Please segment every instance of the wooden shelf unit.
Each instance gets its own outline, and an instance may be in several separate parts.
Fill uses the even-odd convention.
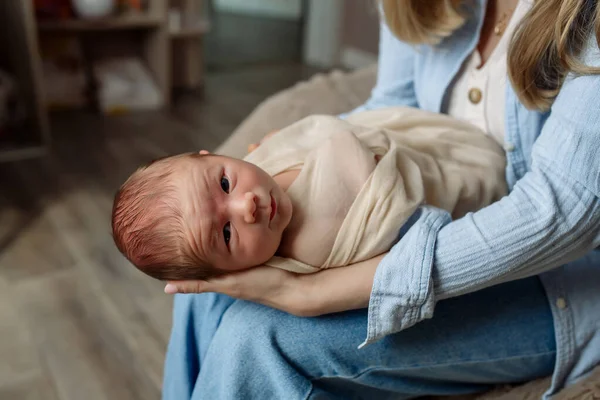
[[[131,15],[102,18],[88,21],[79,19],[65,20],[60,21],[56,20],[46,20],[38,21],[37,25],[40,32],[75,32],[98,31],[110,30],[133,29],[158,28],[162,23],[161,19],[155,16],[141,14],[131,14]]]
[[[83,41],[85,48],[93,48],[94,40],[106,38],[108,42],[115,32],[133,31],[137,37],[142,36],[139,48],[133,53],[141,55],[161,92],[165,106],[169,106],[173,87],[196,88],[202,84],[202,38],[211,25],[202,18],[202,0],[147,0],[148,8],[143,12],[133,12],[100,19],[36,20],[33,0],[0,0],[0,68],[5,68],[16,77],[25,102],[29,120],[27,126],[18,132],[19,138],[0,138],[0,162],[17,160],[41,156],[48,151],[50,144],[50,131],[46,106],[44,100],[43,81],[39,41],[53,35],[73,35]],[[186,24],[181,31],[171,32],[168,25],[168,11],[176,6],[191,24]]]
[[[5,69],[16,78],[20,93],[24,102],[27,120],[24,126],[17,132],[8,132],[0,138],[0,161],[13,161],[41,156],[46,152],[50,145],[50,135],[48,117],[44,104],[43,81],[36,26],[32,1],[0,1],[0,68]]]
[[[210,30],[210,23],[203,18],[202,0],[169,0],[169,7],[179,9],[183,17],[181,29],[176,31],[169,29],[168,33],[171,44],[171,58],[173,62],[171,72],[172,87],[187,89],[193,89],[201,86],[203,77],[203,66],[202,41],[204,34]]]

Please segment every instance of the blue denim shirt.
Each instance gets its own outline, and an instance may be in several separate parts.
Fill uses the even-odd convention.
[[[600,252],[592,250],[600,245],[600,75],[568,77],[550,111],[545,113],[528,110],[520,102],[511,86],[507,85],[505,126],[506,176],[511,191],[505,198],[481,210],[454,221],[447,212],[424,205],[401,233],[402,237],[380,264],[377,270],[370,300],[367,338],[364,345],[432,317],[436,301],[474,291],[503,282],[540,274],[554,315],[557,344],[557,359],[552,386],[546,396],[584,376],[600,361]],[[410,46],[396,39],[383,23],[381,29],[378,81],[367,104],[354,111],[399,105],[412,106],[435,112],[445,112],[448,89],[463,63],[476,47],[485,9],[485,0],[478,0],[473,17],[457,32],[437,46]],[[581,57],[586,64],[600,67],[600,52],[594,36],[590,38]]]

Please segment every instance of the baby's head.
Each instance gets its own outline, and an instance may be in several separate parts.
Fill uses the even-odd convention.
[[[224,273],[248,268],[262,264],[274,255],[281,241],[282,233],[291,220],[292,206],[289,197],[266,172],[254,165],[238,159],[210,154],[204,151],[163,158],[137,170],[121,187],[115,197],[112,216],[113,237],[118,248],[138,269],[153,277],[163,280],[204,279]]]

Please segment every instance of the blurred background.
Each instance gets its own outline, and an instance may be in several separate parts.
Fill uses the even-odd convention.
[[[165,350],[170,330],[172,298],[162,293],[163,286],[127,264],[114,245],[110,234],[110,213],[115,190],[136,167],[160,156],[202,149],[215,150],[257,106],[267,98],[318,73],[326,74],[335,69],[348,72],[376,62],[379,20],[372,0],[1,0],[0,5],[0,399],[88,400],[159,399]]]

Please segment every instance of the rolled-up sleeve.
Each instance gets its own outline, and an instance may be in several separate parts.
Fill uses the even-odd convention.
[[[498,202],[453,222],[447,212],[429,207],[422,207],[414,222],[379,265],[375,278],[369,308],[368,334],[365,344],[406,328],[433,316],[436,301],[474,291],[504,282],[538,274],[574,260],[600,245],[600,75],[570,77],[564,83],[539,138],[534,145],[531,170],[517,183],[509,195]],[[594,40],[593,53],[585,60],[588,65],[600,65],[597,46]]]

